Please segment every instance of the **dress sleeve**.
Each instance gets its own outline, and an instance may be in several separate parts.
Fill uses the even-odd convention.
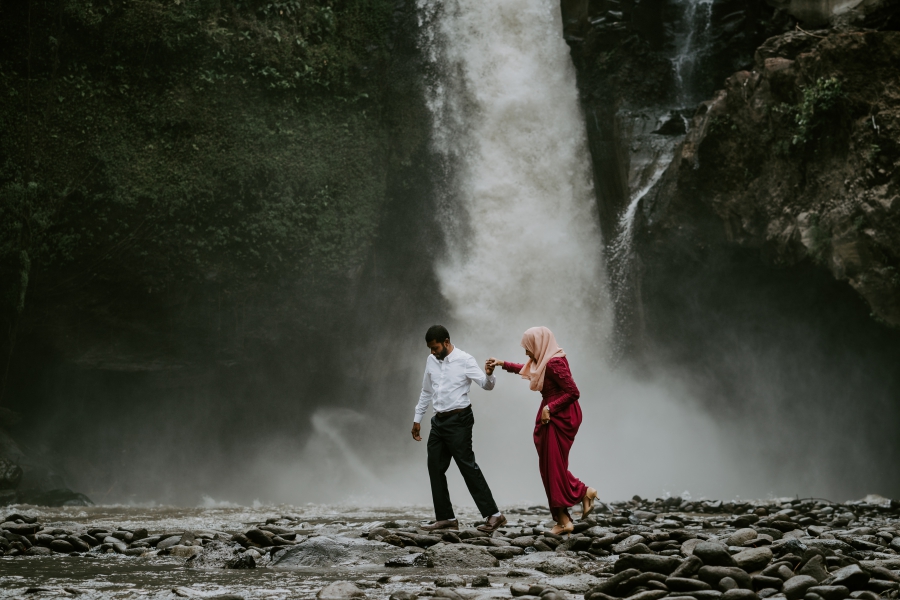
[[[572,377],[571,372],[566,361],[562,359],[556,358],[550,360],[547,364],[545,376],[553,379],[560,387],[563,393],[549,403],[548,405],[551,414],[558,412],[568,406],[573,402],[579,399],[580,393]]]
[[[506,371],[512,373],[518,374],[524,366],[524,364],[513,363],[506,361],[502,368]]]

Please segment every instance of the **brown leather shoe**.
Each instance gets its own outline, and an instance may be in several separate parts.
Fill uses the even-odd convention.
[[[477,527],[478,530],[487,533],[491,533],[507,523],[507,519],[502,514],[498,516],[492,516],[488,517],[483,525]]]
[[[458,520],[445,520],[437,521],[433,524],[420,526],[419,528],[426,531],[430,531],[447,529],[452,530],[459,530]]]

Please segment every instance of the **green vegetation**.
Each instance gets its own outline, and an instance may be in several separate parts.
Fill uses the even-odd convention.
[[[836,77],[818,79],[815,84],[804,88],[801,102],[797,105],[793,106],[785,104],[775,110],[780,113],[787,116],[791,123],[791,131],[790,138],[792,146],[804,148],[821,136],[834,121],[846,97],[840,81]]]
[[[311,285],[343,280],[362,263],[373,239],[386,192],[390,127],[384,118],[387,103],[397,102],[386,80],[395,32],[394,0],[32,0],[0,5],[0,31],[7,49],[0,58],[0,281],[0,326],[14,332],[29,303],[82,292],[88,287],[106,284],[156,294],[196,284],[236,292],[301,281]]]

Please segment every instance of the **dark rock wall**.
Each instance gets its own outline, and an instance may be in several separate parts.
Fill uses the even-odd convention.
[[[286,438],[286,452],[298,453],[310,431],[310,417],[318,408],[357,407],[373,401],[379,381],[365,377],[375,349],[404,348],[431,324],[426,316],[437,303],[430,254],[441,244],[429,226],[433,160],[429,152],[429,119],[422,98],[414,3],[361,0],[341,3],[153,2],[37,2],[0,5],[0,25],[9,44],[0,61],[5,93],[0,105],[4,134],[0,143],[1,225],[5,234],[37,225],[34,235],[6,235],[0,252],[3,304],[3,355],[12,357],[2,405],[20,414],[19,423],[9,429],[31,461],[21,488],[69,485],[101,501],[146,498],[195,503],[201,493],[253,500],[262,480],[248,471],[267,444]],[[400,378],[390,353],[377,355],[381,371]]]

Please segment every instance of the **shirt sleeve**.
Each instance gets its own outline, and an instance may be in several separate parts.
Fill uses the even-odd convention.
[[[432,401],[433,395],[434,395],[432,382],[426,360],[426,366],[425,373],[423,377],[422,390],[415,410],[414,423],[420,423],[428,408]]]
[[[545,377],[551,377],[559,386],[563,393],[547,404],[551,414],[558,412],[568,406],[573,402],[579,399],[580,393],[573,379],[566,360],[558,358],[554,358],[549,361],[546,368]]]
[[[502,368],[506,371],[512,373],[519,374],[521,370],[524,366],[524,364],[520,364],[507,361],[505,361]]]
[[[486,375],[480,368],[474,358],[470,356],[466,362],[466,376],[470,381],[475,383],[485,390],[492,390],[494,387],[496,379],[494,375]]]

